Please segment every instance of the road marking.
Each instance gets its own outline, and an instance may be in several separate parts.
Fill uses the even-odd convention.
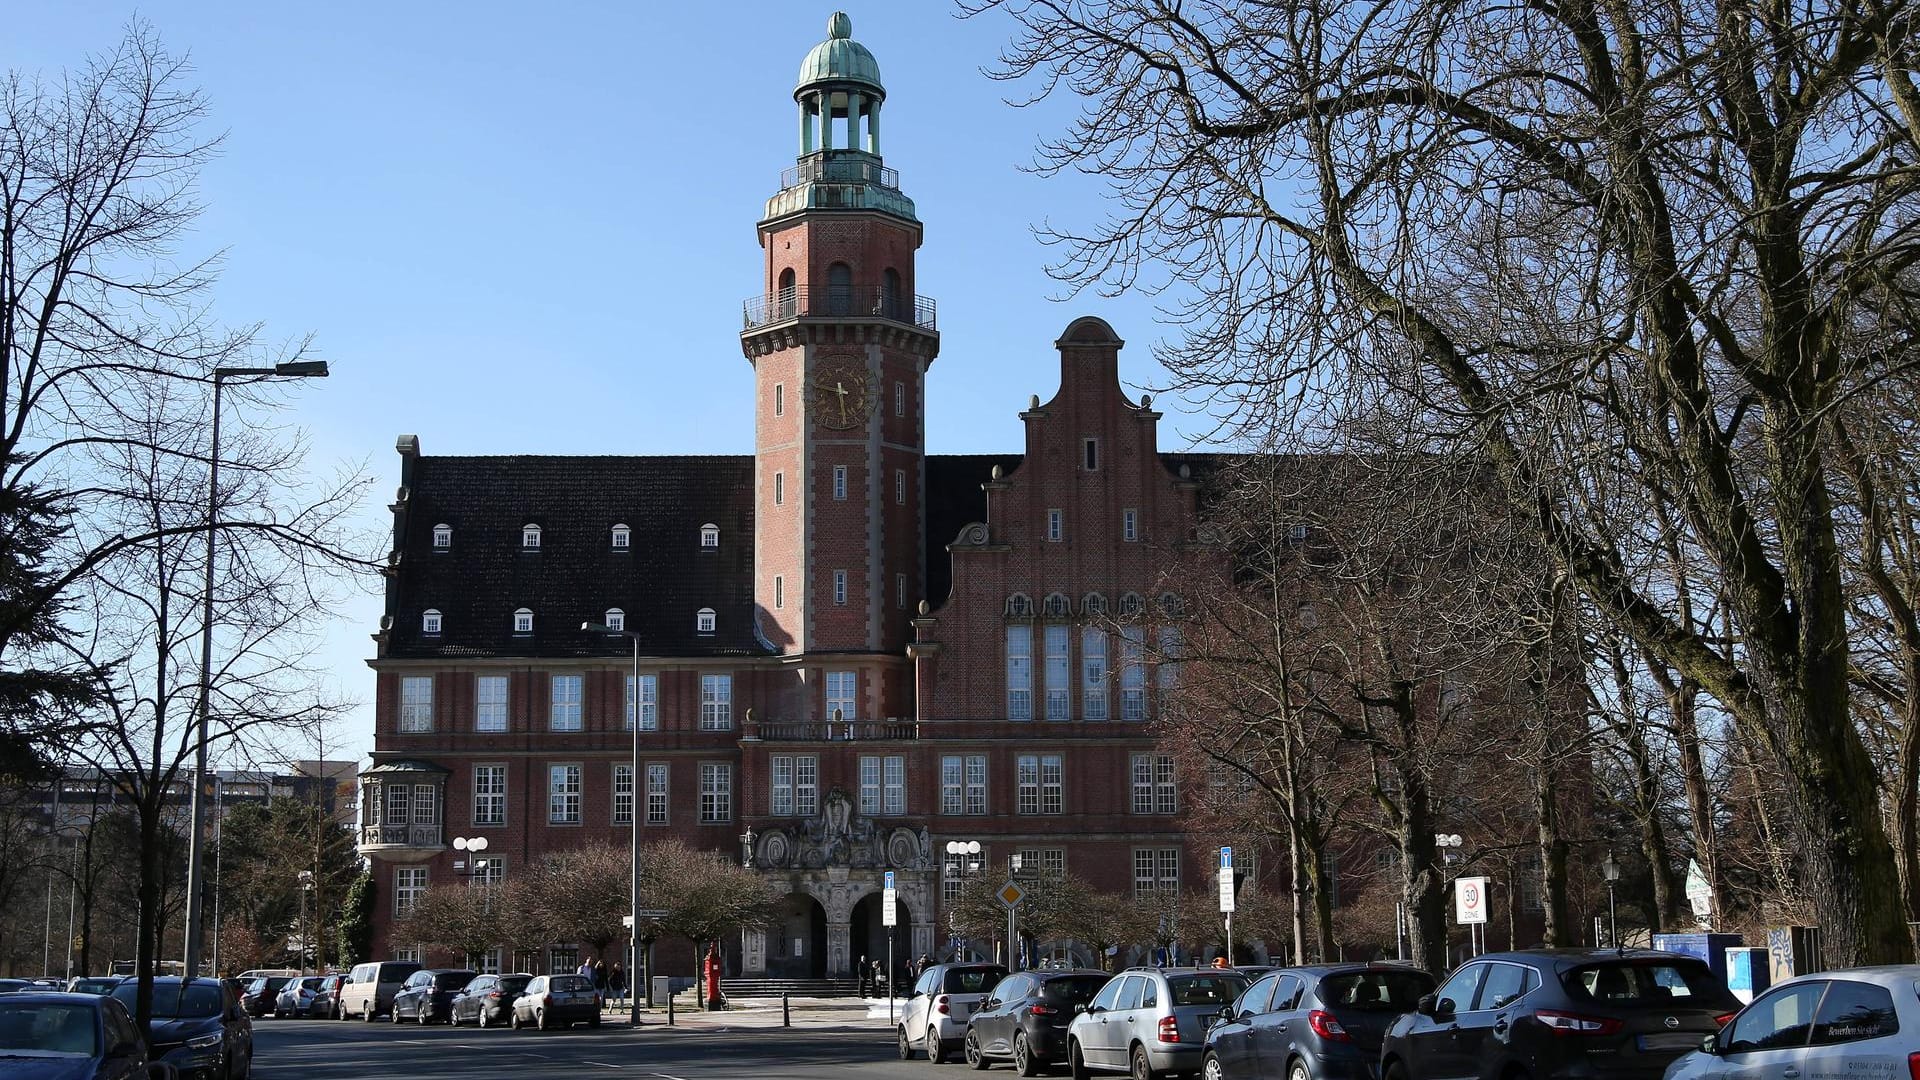
[[[616,1069],[624,1068],[623,1065],[602,1062],[584,1059],[581,1060],[583,1064],[592,1065]]]
[[[684,1080],[684,1078],[673,1076],[669,1074],[659,1073],[653,1073],[652,1076],[659,1078],[662,1080]]]

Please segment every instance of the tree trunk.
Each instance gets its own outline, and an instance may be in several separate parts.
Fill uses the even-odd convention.
[[[1307,887],[1301,839],[1296,830],[1289,826],[1290,903],[1293,957],[1295,965],[1306,965],[1304,913],[1306,904],[1304,893]]]
[[[1414,963],[1437,976],[1448,970],[1447,933],[1442,875],[1438,862],[1429,794],[1423,777],[1415,769],[1400,772],[1402,791],[1402,809],[1398,836],[1403,870],[1403,888],[1408,915],[1409,954]]]
[[[156,937],[159,920],[161,859],[158,833],[161,806],[142,804],[137,807],[140,837],[138,899],[135,969],[137,981],[135,1019],[140,1031],[147,1031],[152,1015],[153,981],[159,944]],[[156,783],[147,794],[147,799],[156,804],[164,797],[165,787]]]
[[[1669,713],[1674,721],[1692,834],[1694,855],[1711,893],[1711,913],[1715,920],[1724,919],[1727,910],[1719,859],[1717,832],[1713,808],[1713,798],[1706,775],[1697,720],[1698,685],[1682,678],[1678,684],[1666,689]]]
[[[1560,827],[1557,794],[1558,763],[1549,758],[1535,772],[1534,788],[1537,824],[1537,844],[1542,872],[1541,893],[1543,917],[1543,943],[1549,947],[1577,946],[1579,939],[1577,929],[1571,925],[1566,884],[1568,845]]]

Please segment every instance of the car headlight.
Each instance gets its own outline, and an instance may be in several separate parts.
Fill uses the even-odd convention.
[[[185,1047],[192,1049],[203,1049],[218,1046],[223,1040],[223,1032],[212,1032],[190,1038],[184,1043]]]

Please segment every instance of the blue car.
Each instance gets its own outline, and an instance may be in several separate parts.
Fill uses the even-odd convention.
[[[250,1075],[253,1054],[252,1021],[229,990],[219,979],[207,978],[184,980],[178,977],[154,978],[149,1043],[154,1059],[175,1069],[182,1080],[243,1080]],[[111,998],[133,1012],[139,981],[130,978],[114,989]]]
[[[118,1000],[100,995],[26,991],[0,995],[0,1076],[22,1080],[157,1080],[176,1076],[172,1067],[150,1061],[148,1049],[127,1009]]]

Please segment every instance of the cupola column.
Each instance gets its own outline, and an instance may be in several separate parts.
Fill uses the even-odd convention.
[[[798,100],[800,154],[804,156],[813,152],[814,143],[813,110],[811,98],[804,97]]]
[[[862,117],[864,98],[860,93],[850,92],[847,95],[847,113],[848,119],[847,136],[848,149],[860,150],[863,144]]]
[[[818,96],[821,130],[821,150],[834,150],[834,129],[831,98],[831,92],[822,92]]]
[[[868,102],[868,152],[876,156],[881,155],[880,142],[880,123],[881,101],[877,99]]]

